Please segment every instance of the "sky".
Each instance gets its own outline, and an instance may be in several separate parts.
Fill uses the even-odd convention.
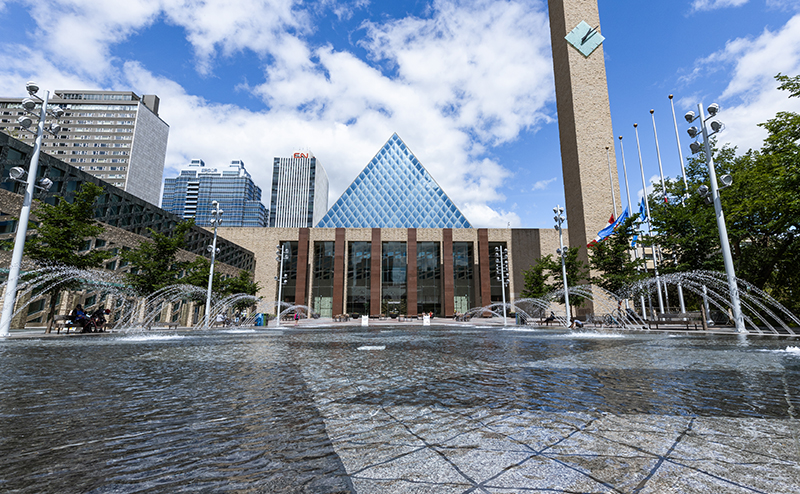
[[[170,127],[164,177],[173,176],[194,157],[212,166],[241,159],[263,192],[262,200],[268,207],[273,157],[289,157],[295,151],[311,151],[329,174],[331,206],[395,131],[475,227],[552,228],[552,207],[564,202],[547,3],[541,0],[322,0],[309,2],[285,0],[0,0],[0,97],[24,97],[25,81],[34,80],[44,89],[95,89],[129,91],[160,96],[160,116]],[[664,175],[680,176],[678,149],[668,94],[673,94],[684,159],[690,142],[682,115],[699,104],[719,103],[725,130],[718,135],[720,143],[731,143],[740,153],[760,147],[765,134],[757,125],[781,111],[800,111],[800,99],[788,100],[774,79],[775,74],[800,75],[800,0],[598,0],[614,136],[622,135],[632,199],[635,203],[643,190],[633,124],[638,122],[643,167],[647,181],[660,180],[651,109],[654,113]],[[622,160],[616,147],[618,170],[622,180]]]

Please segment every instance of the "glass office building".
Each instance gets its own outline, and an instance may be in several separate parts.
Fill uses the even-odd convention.
[[[311,152],[295,152],[291,158],[274,158],[269,223],[270,227],[311,227],[320,220],[327,211],[328,201],[329,182],[325,170]]]
[[[253,181],[250,175],[245,169],[243,161],[235,160],[225,167],[207,167],[201,159],[193,159],[190,164],[181,170],[178,177],[165,179],[162,203],[162,208],[185,219],[193,218],[198,226],[211,226],[212,201],[218,201],[223,212],[223,225],[237,227],[267,227],[267,210],[261,202],[261,190]]]
[[[316,226],[327,228],[473,228],[468,221],[421,164],[396,133],[391,137]]]

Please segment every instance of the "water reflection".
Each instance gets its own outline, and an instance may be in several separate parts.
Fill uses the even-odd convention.
[[[11,340],[0,342],[0,454],[4,458],[1,490],[21,492],[259,491],[264,492],[353,492],[352,484],[328,437],[318,404],[326,403],[454,409],[481,407],[506,410],[577,411],[592,413],[787,418],[800,406],[796,392],[786,385],[800,378],[800,352],[788,351],[787,341],[751,339],[746,346],[735,338],[703,338],[629,335],[612,338],[576,337],[568,333],[433,329],[424,332],[405,327],[378,331],[357,329],[278,331],[156,333],[123,337]]]

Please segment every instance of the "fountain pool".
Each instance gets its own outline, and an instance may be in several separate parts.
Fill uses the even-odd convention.
[[[138,333],[66,338],[11,338],[0,341],[0,491],[26,493],[112,492],[433,493],[588,492],[643,493],[793,493],[800,490],[800,390],[800,350],[797,340],[771,337],[580,333],[495,327],[407,326],[270,328]]]

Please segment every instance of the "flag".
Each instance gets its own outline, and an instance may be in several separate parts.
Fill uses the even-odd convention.
[[[634,234],[632,238],[631,247],[634,248],[636,247],[636,243],[638,239],[638,234]]]
[[[614,223],[615,219],[614,214],[612,213],[608,222],[610,224]]]
[[[590,247],[600,242],[615,232],[616,228],[620,225],[627,219],[629,215],[629,211],[627,207],[622,214],[613,222],[599,232],[593,241],[586,245]]]
[[[640,204],[639,213],[639,219],[642,220],[646,220],[647,218],[645,199],[643,198]]]

